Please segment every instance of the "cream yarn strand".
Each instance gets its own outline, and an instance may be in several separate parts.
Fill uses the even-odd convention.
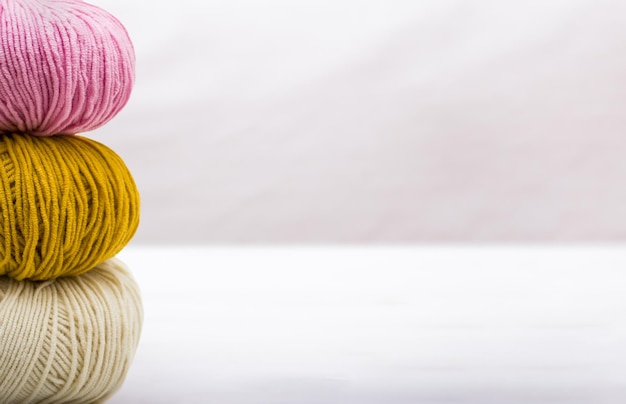
[[[112,395],[122,384],[134,355],[139,340],[143,318],[142,306],[139,291],[135,282],[123,263],[116,259],[110,259],[84,274],[76,277],[67,277],[44,282],[16,281],[7,277],[0,277],[0,404],[67,403],[83,404],[101,402]]]

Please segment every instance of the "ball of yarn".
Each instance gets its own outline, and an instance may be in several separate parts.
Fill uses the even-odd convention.
[[[135,58],[133,47],[126,30],[118,20],[102,9],[79,0],[0,0],[0,131],[24,132],[36,135],[71,134],[92,130],[106,123],[117,114],[128,101],[134,81]]]
[[[106,146],[93,140],[79,136],[60,136],[42,137],[14,134],[0,135],[0,275],[7,275],[16,279],[48,280],[61,276],[81,274],[116,254],[130,241],[139,224],[139,194],[132,176],[121,158]]]
[[[0,402],[5,404],[16,403],[90,403],[103,400],[112,395],[122,384],[132,361],[139,341],[143,318],[142,304],[138,287],[123,263],[115,258],[101,264],[84,275],[43,282],[23,281],[19,282],[6,277],[0,277]]]

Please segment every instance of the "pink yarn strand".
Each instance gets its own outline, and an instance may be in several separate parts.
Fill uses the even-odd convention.
[[[0,0],[0,131],[23,132],[38,135],[71,134],[93,130],[111,120],[125,105],[129,99],[134,82],[135,59],[133,46],[123,25],[114,17],[102,9],[79,0]]]

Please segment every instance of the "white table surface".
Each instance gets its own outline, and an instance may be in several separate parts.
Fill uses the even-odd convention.
[[[300,404],[519,403],[626,403],[626,246],[504,246],[306,247],[129,247],[118,256],[129,265],[141,287],[145,306],[145,320],[141,343],[123,388],[109,401],[113,404],[138,403]]]

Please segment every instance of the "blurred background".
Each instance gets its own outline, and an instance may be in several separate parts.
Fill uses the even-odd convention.
[[[127,382],[113,403],[344,404],[489,404],[623,404],[626,400],[626,250],[620,243],[607,247],[606,242],[626,242],[626,4],[619,0],[404,0],[91,0],[120,18],[136,43],[137,81],[131,101],[113,121],[88,135],[110,146],[125,159],[142,192],[142,223],[133,244],[119,255],[138,276],[147,315],[138,354]]]
[[[134,41],[137,55],[137,82],[129,104],[113,121],[89,135],[111,147],[125,159],[142,192],[142,223],[134,244],[504,242],[623,241],[626,237],[626,51],[626,2],[615,0],[534,0],[519,2],[452,0],[423,1],[355,0],[213,0],[153,1],[93,0],[122,20]]]

